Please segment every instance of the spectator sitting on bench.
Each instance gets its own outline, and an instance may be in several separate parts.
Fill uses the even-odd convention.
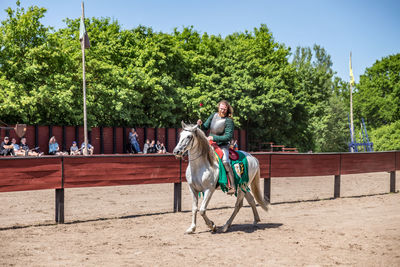
[[[143,152],[144,154],[151,153],[148,151],[150,147],[150,140],[148,139],[147,138],[143,148]]]
[[[158,152],[157,149],[156,145],[155,140],[152,140],[147,151],[147,153],[156,153]]]
[[[164,154],[166,153],[166,149],[163,143],[160,143],[160,141],[157,141],[156,145],[157,153]]]
[[[73,140],[72,145],[70,148],[70,155],[80,155],[80,150],[78,146],[77,147],[77,143],[78,142],[74,141]]]
[[[39,147],[36,148],[31,150],[27,144],[26,142],[26,138],[24,137],[25,138],[21,138],[20,149],[24,151],[25,155],[32,156],[42,156],[43,154],[43,152],[38,151]]]
[[[87,149],[88,155],[93,155],[94,151],[94,148],[89,142],[88,145]],[[81,150],[81,154],[85,153],[84,152],[85,144],[85,142],[83,142],[80,149]]]
[[[9,155],[15,156],[14,149],[14,148],[13,144],[9,141],[9,137],[7,136],[5,136],[3,141],[0,146],[0,155],[6,156]]]
[[[16,139],[14,138],[12,138],[11,143],[13,144],[14,152],[15,156],[25,156],[26,154],[26,152],[20,148],[20,146],[16,143]]]
[[[67,155],[67,153],[59,150],[59,146],[56,140],[55,136],[52,136],[49,141],[49,155]]]

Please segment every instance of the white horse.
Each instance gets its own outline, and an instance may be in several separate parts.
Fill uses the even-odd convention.
[[[202,130],[196,125],[187,125],[182,122],[183,131],[181,132],[179,141],[173,152],[176,157],[182,157],[188,150],[188,157],[189,163],[186,172],[186,177],[192,196],[192,225],[187,229],[186,233],[194,233],[196,228],[196,217],[198,209],[198,205],[199,191],[204,194],[200,209],[200,213],[208,227],[214,232],[217,226],[207,217],[206,212],[207,206],[216,188],[219,175],[219,169],[218,162],[215,156],[214,149],[210,146],[207,138]],[[246,156],[248,163],[249,184],[252,192],[259,205],[267,212],[269,203],[264,200],[261,193],[259,184],[260,176],[259,163],[257,159],[251,155],[242,151]],[[254,224],[257,224],[260,220],[254,199],[250,192],[244,192],[238,187],[236,203],[234,210],[231,216],[222,228],[222,232],[226,232],[231,225],[237,213],[243,205],[243,198],[246,198],[252,209],[254,217]]]

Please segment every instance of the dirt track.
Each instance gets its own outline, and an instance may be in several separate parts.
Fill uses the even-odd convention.
[[[363,197],[342,198],[333,200],[310,201],[272,205],[273,210],[268,214],[259,209],[262,221],[256,228],[252,224],[251,209],[246,206],[240,211],[228,233],[211,234],[199,215],[197,231],[193,236],[182,234],[190,224],[191,216],[190,208],[191,202],[186,184],[183,185],[183,213],[172,213],[173,184],[73,189],[65,191],[65,218],[67,223],[63,225],[54,225],[54,190],[0,193],[0,265],[35,266],[75,266],[80,265],[101,266],[190,266],[215,266],[225,264],[232,266],[300,266],[307,265],[320,266],[333,265],[370,266],[400,266],[400,194],[382,194],[389,191],[389,173],[375,173],[360,175],[342,176],[342,196],[375,195]],[[272,203],[304,200],[315,200],[329,198],[333,195],[333,177],[312,177],[306,178],[281,178],[272,180]],[[218,191],[210,202],[208,216],[220,227],[233,211],[234,198],[225,195]],[[397,171],[397,190],[399,190],[400,175]]]

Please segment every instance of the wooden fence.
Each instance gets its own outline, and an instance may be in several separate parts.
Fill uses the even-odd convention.
[[[187,162],[176,159],[172,154],[140,155],[100,155],[84,157],[80,156],[46,156],[37,158],[31,157],[0,157],[0,192],[4,192],[45,189],[55,189],[55,222],[64,223],[64,188],[144,184],[167,183],[174,183],[174,193],[173,212],[181,211],[182,187],[182,181],[185,181],[185,173]],[[395,192],[396,170],[400,170],[400,150],[391,152],[359,153],[302,154],[263,153],[259,152],[252,153],[260,161],[261,176],[264,180],[264,197],[270,199],[271,185],[271,178],[290,177],[323,176],[330,175],[334,176],[334,198],[340,197],[340,175],[376,172],[390,172],[390,192]]]

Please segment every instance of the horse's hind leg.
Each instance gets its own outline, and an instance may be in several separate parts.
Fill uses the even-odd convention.
[[[222,232],[226,232],[228,230],[237,214],[242,206],[243,206],[244,193],[239,189],[237,192],[237,199],[236,201],[234,210],[231,216],[222,228]]]
[[[256,225],[259,221],[260,223],[260,218],[258,212],[256,208],[256,204],[254,198],[250,192],[246,192],[245,197],[247,201],[251,207],[253,212],[254,217],[254,221],[253,224]]]
[[[190,191],[192,195],[192,222],[191,226],[187,229],[185,233],[190,234],[195,232],[196,228],[196,220],[198,208],[198,192],[196,192],[189,186],[190,187]]]
[[[216,225],[207,217],[206,212],[207,207],[213,193],[213,191],[209,189],[207,189],[204,193],[204,198],[201,205],[200,209],[200,213],[208,227],[214,232],[216,231]]]

